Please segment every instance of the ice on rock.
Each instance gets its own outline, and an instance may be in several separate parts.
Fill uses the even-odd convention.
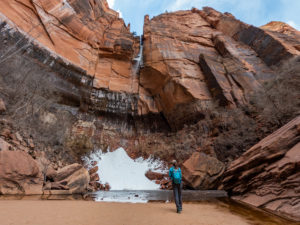
[[[123,148],[120,148],[116,150],[111,152],[103,153],[100,151],[93,153],[88,157],[83,158],[88,164],[90,160],[91,161],[97,161],[97,166],[99,167],[98,174],[102,183],[109,183],[111,190],[158,190],[160,186],[153,181],[151,181],[144,175],[149,169],[156,172],[165,173],[166,171],[161,161],[157,160],[139,158],[135,160],[131,159]]]

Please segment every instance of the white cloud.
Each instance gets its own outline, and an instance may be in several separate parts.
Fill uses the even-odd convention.
[[[176,0],[175,3],[170,4],[168,8],[169,10],[174,11],[182,9],[186,9],[186,7],[190,7],[192,5],[198,3],[196,2],[200,3],[196,0]]]
[[[111,9],[113,8],[115,4],[115,0],[107,0],[108,4]]]
[[[121,13],[120,9],[114,9],[115,5],[115,0],[107,0],[108,4],[111,10],[112,9],[113,9],[119,13],[119,17],[122,18],[123,18],[122,11]]]
[[[297,29],[299,29],[299,26],[293,21],[288,21],[287,24],[288,24],[294,28]]]
[[[214,8],[219,11],[224,12],[230,12],[239,19],[241,19],[246,22],[254,24],[259,24],[262,18],[265,13],[265,4],[263,0],[250,0],[252,1],[240,0],[175,0],[173,3],[168,5],[167,9],[171,11],[191,9],[193,6],[200,9],[205,6],[209,6]]]
[[[116,10],[119,14],[119,18],[123,18],[122,12],[118,9]]]

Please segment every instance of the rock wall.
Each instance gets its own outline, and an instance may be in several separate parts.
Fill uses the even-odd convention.
[[[173,129],[181,129],[184,124],[195,123],[203,118],[204,111],[212,105],[218,103],[223,106],[231,107],[242,107],[248,104],[252,94],[262,88],[263,83],[277,76],[271,65],[277,65],[282,61],[299,54],[297,47],[299,43],[298,32],[294,31],[292,35],[281,39],[277,38],[282,33],[268,31],[245,24],[228,14],[222,14],[210,8],[204,8],[203,10],[181,11],[163,14],[150,20],[148,16],[145,17],[144,34],[144,66],[141,71],[140,84],[153,95],[158,108],[164,115]],[[291,43],[288,39],[293,39],[295,43]]]
[[[118,13],[109,9],[105,0],[90,1],[86,0],[82,1],[39,1],[17,0],[15,1],[1,1],[0,5],[3,20],[13,22],[12,26],[21,31],[40,45],[39,46],[64,59],[66,63],[70,63],[85,70],[87,74],[93,78],[93,86],[96,88],[104,87],[114,91],[119,90],[136,93],[137,91],[132,88],[134,81],[131,76],[130,66],[132,57],[134,53],[133,45],[134,39],[129,30],[125,25],[123,20],[119,18]]]
[[[253,94],[264,91],[265,83],[274,80],[278,75],[279,68],[289,59],[299,55],[299,31],[281,23],[271,23],[261,28],[248,25],[238,20],[228,13],[222,14],[210,8],[196,9],[163,14],[153,18],[145,17],[144,32],[141,46],[139,37],[134,37],[117,12],[109,9],[105,0],[57,0],[53,1],[3,0],[0,5],[0,112],[1,149],[9,150],[18,150],[27,151],[34,159],[43,153],[56,169],[78,162],[83,155],[100,148],[104,150],[124,147],[132,158],[152,155],[166,161],[176,159],[186,165],[186,177],[189,187],[197,189],[213,188],[217,186],[227,163],[235,159],[269,133],[260,118],[259,112],[253,112],[251,103]],[[17,133],[35,143],[34,147],[16,140],[12,135]],[[63,179],[47,186],[66,187]],[[199,166],[199,162],[207,162],[204,167]]]
[[[140,87],[137,80],[139,66],[138,57],[140,46],[140,38],[133,36],[125,25],[123,20],[118,17],[118,13],[109,9],[106,1],[57,1],[49,3],[45,1],[1,1],[0,43],[1,47],[0,71],[1,89],[1,96],[6,104],[7,110],[4,116],[18,129],[26,136],[32,136],[37,142],[38,148],[48,152],[49,157],[54,161],[64,160],[70,163],[78,160],[83,154],[94,149],[120,146],[129,139],[136,136],[136,132],[164,131],[169,130],[168,124],[158,112],[152,98],[147,91]],[[79,130],[81,125],[90,124],[96,132],[88,133]],[[1,129],[7,128],[5,124]]]
[[[299,220],[300,218],[300,200],[300,192],[299,188],[300,184],[300,172],[299,168],[300,164],[300,117],[297,117],[289,123],[269,136],[264,139],[247,151],[240,157],[231,163],[224,175],[223,184],[222,188],[229,191],[237,199],[255,206],[274,211],[277,213]]]
[[[37,57],[37,50],[33,50],[34,57],[47,68],[58,70],[63,70],[57,67],[68,67],[68,72],[64,71],[64,83],[76,80],[76,84],[71,86],[77,89],[81,86],[87,86],[87,93],[80,93],[79,97],[85,100],[80,103],[83,110],[94,110],[127,114],[138,114],[138,110],[145,111],[143,106],[147,106],[147,102],[142,101],[138,102],[139,84],[133,60],[139,52],[139,39],[131,34],[129,29],[119,17],[118,13],[108,8],[106,0],[88,1],[56,1],[52,2],[44,1],[15,0],[17,1],[1,1],[1,34],[6,48],[2,48],[2,63],[15,55],[24,51],[31,52],[33,47],[37,48],[40,53]],[[75,72],[70,68],[77,68]],[[62,71],[56,71],[61,75]],[[73,88],[67,87],[68,91]],[[141,95],[145,96],[145,92]]]

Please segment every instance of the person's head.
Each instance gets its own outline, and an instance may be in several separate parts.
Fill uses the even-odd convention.
[[[174,167],[177,167],[177,161],[176,160],[172,160],[171,163]]]

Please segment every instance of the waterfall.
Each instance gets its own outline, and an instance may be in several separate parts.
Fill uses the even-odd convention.
[[[131,159],[123,148],[120,148],[114,151],[105,153],[104,154],[101,150],[95,153],[92,153],[89,157],[85,157],[84,160],[87,164],[95,160],[99,169],[98,174],[100,178],[100,183],[109,183],[111,190],[158,190],[160,186],[153,181],[151,181],[144,175],[149,169],[155,172],[166,173],[167,171],[162,162],[158,160],[148,159],[139,158],[135,160]]]
[[[140,69],[143,65],[143,45],[141,41],[140,43],[140,47],[139,54],[134,58],[133,63],[133,75],[138,75]]]

